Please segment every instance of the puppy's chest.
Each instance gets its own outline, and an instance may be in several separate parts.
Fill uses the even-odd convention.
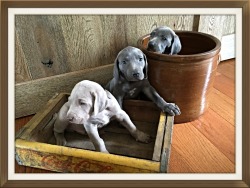
[[[141,90],[139,88],[133,87],[135,88],[129,88],[125,91],[126,95],[125,93],[125,98],[134,98],[138,96]]]

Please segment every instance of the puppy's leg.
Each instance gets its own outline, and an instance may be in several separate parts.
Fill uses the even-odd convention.
[[[109,98],[115,98],[118,103],[120,106],[121,109],[123,105],[123,99],[125,94],[122,89],[120,85],[118,84],[116,85],[112,86],[116,88],[117,89],[113,89],[112,95],[110,92],[107,92],[108,99]]]
[[[109,153],[106,148],[104,143],[103,139],[100,138],[98,131],[97,124],[92,124],[87,122],[87,123],[84,124],[84,127],[90,139],[94,145],[96,150],[101,152],[108,153]]]
[[[172,116],[176,115],[180,115],[181,113],[179,107],[176,105],[170,104],[172,103],[167,103],[157,92],[151,85],[147,86],[148,87],[143,88],[143,93],[150,99],[163,111],[167,113]]]
[[[68,109],[68,108],[66,104],[64,104],[57,115],[57,116],[54,126],[54,133],[56,140],[56,144],[59,145],[65,146],[67,142],[64,136],[64,132],[68,125],[68,119],[67,121],[66,116]]]
[[[64,136],[64,131],[68,125],[68,123],[69,122],[61,121],[57,119],[54,125],[54,133],[56,140],[56,144],[58,145],[65,146],[67,142]]]
[[[123,100],[124,96],[119,95],[115,95],[114,93],[114,96],[116,99],[121,108],[123,108]]]
[[[116,114],[116,119],[125,127],[136,140],[137,141],[139,141],[145,143],[149,143],[150,141],[150,136],[147,134],[139,130],[138,130],[129,117],[125,111],[121,110],[121,111],[117,116]]]

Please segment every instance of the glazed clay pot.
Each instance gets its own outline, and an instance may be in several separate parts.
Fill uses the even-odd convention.
[[[175,117],[175,123],[185,123],[196,119],[205,112],[208,108],[214,80],[216,73],[217,66],[219,62],[219,54],[221,47],[221,42],[216,38],[208,34],[198,32],[186,31],[175,31],[179,37],[182,45],[182,49],[178,55],[171,55],[161,54],[149,51],[147,51],[147,46],[149,38],[149,35],[141,37],[138,41],[138,47],[144,52],[147,57],[148,63],[148,78],[151,84],[164,99],[168,102],[172,102],[178,105],[181,111],[181,115]]]

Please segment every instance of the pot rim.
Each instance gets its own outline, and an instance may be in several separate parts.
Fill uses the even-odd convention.
[[[185,55],[174,55],[162,54],[150,51],[149,51],[142,45],[144,40],[149,37],[150,34],[147,34],[139,38],[137,42],[138,47],[149,57],[153,59],[167,61],[171,61],[183,63],[183,60],[198,60],[196,61],[208,59],[215,56],[220,52],[221,48],[221,44],[220,40],[213,36],[209,34],[200,32],[192,31],[175,31],[176,34],[181,33],[192,35],[198,35],[203,36],[212,40],[215,42],[215,47],[212,49],[208,51],[200,53]]]

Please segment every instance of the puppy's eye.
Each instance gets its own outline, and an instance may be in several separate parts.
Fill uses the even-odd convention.
[[[81,105],[85,105],[86,103],[82,101],[79,101],[80,106]]]
[[[155,32],[151,32],[150,35],[152,38],[155,34]]]
[[[163,40],[167,40],[167,38],[163,36],[162,39]]]
[[[141,57],[140,56],[139,61],[142,61],[144,59]]]
[[[126,62],[127,61],[122,61],[122,65],[123,63],[125,66]]]

